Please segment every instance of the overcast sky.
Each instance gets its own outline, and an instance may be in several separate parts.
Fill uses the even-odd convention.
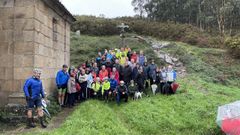
[[[122,16],[134,16],[135,14],[132,7],[131,2],[133,0],[60,0],[71,13],[75,15],[91,15],[100,16],[98,15],[103,14],[106,16],[104,17],[112,18]]]

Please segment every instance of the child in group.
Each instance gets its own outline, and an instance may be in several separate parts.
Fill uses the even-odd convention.
[[[137,88],[135,84],[134,85],[134,80],[131,80],[130,83],[129,88],[128,86],[129,96],[133,98],[131,99],[134,99],[134,95],[137,90]]]
[[[105,76],[104,81],[102,84],[102,91],[103,99],[106,101],[104,102],[108,102],[108,96],[109,98],[108,94],[109,96],[110,87],[110,83],[107,76],[106,78]]]
[[[101,93],[100,89],[101,91],[101,86],[100,79],[98,76],[96,79],[92,84],[92,90],[90,95],[92,96],[90,97],[96,98],[100,97]]]

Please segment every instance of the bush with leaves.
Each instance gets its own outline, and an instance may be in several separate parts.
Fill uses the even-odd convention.
[[[229,48],[229,52],[234,56],[238,58],[240,58],[240,37],[238,36],[233,36],[235,37],[230,37],[226,38],[225,43],[225,45]]]

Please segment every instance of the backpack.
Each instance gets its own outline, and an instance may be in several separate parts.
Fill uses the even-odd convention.
[[[177,90],[179,86],[179,84],[174,82],[174,83],[171,84],[171,87],[174,94]]]

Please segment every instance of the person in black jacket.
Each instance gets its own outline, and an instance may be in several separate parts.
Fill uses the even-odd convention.
[[[157,68],[156,73],[156,82],[154,83],[156,83],[158,87],[157,88],[157,92],[162,92],[162,88],[163,84],[162,82],[163,80],[161,70],[160,68]]]
[[[139,92],[143,92],[144,88],[145,75],[144,74],[142,66],[138,71],[138,73],[135,79],[135,81],[137,84],[138,90]]]
[[[124,81],[120,81],[120,85],[116,88],[117,97],[116,98],[117,104],[120,105],[120,101],[123,97],[124,98],[126,103],[128,100],[128,90],[126,85],[124,85]]]
[[[125,66],[123,70],[123,79],[126,85],[128,86],[130,83],[132,75],[132,70],[130,66],[128,65],[128,61],[127,63],[126,61]]]

